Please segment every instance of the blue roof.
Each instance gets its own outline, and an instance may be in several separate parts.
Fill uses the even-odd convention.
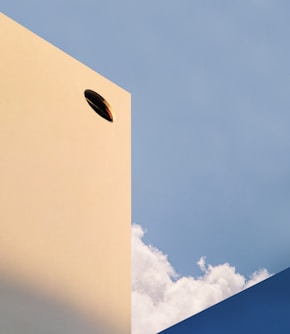
[[[161,332],[163,334],[205,334],[220,333],[224,334],[257,333],[269,333],[290,334],[290,268],[281,272],[219,303]]]

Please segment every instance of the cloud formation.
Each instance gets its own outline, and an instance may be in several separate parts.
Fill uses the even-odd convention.
[[[153,334],[174,324],[232,295],[261,281],[270,276],[266,269],[261,269],[253,273],[249,279],[238,273],[234,267],[227,263],[215,266],[206,263],[206,257],[201,257],[197,264],[202,272],[202,276],[198,277],[179,277],[172,266],[169,262],[166,255],[156,248],[143,242],[144,231],[140,225],[132,225],[132,232],[132,334]]]

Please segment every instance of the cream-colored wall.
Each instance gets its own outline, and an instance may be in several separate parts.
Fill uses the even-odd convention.
[[[105,333],[130,333],[130,224],[131,220],[130,179],[130,94],[0,13],[0,157],[0,271],[2,276],[22,285],[26,285],[65,302],[92,316],[106,328]],[[93,89],[109,101],[117,120],[111,123],[103,119],[92,110],[84,98],[84,89]]]

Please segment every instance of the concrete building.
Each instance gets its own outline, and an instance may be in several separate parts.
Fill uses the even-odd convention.
[[[74,328],[64,327],[64,322],[74,321],[78,318],[87,319],[92,325],[91,333],[130,333],[130,233],[131,219],[130,94],[105,78],[29,31],[4,15],[0,13],[0,138],[0,185],[0,333],[23,333],[86,333],[84,327]],[[57,316],[59,327],[49,330]],[[46,312],[55,312],[54,316],[48,317]],[[41,323],[41,316],[47,320]],[[21,310],[16,309],[23,304]]]
[[[281,272],[211,307],[161,332],[163,334],[188,334],[192,333],[203,334],[210,334],[214,333],[231,334],[259,333],[268,334],[273,333],[286,334],[290,333],[290,268]]]

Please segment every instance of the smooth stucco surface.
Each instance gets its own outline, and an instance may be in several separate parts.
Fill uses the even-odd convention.
[[[0,273],[5,279],[66,303],[91,317],[105,329],[103,333],[130,333],[130,232],[131,214],[130,181],[130,94],[0,13],[0,92],[0,152],[1,156],[0,173]],[[98,116],[89,106],[84,97],[84,89],[93,89],[109,101],[117,120],[112,124]]]

